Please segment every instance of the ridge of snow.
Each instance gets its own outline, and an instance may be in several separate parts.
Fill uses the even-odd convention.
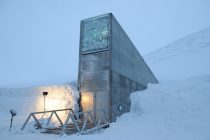
[[[192,76],[196,76],[201,75],[210,74],[210,66],[208,60],[210,60],[210,28],[208,28],[203,30],[175,41],[171,43],[165,47],[162,48],[152,52],[144,56],[145,60],[146,61],[153,72],[157,77],[157,79],[162,80],[179,80],[189,78]]]

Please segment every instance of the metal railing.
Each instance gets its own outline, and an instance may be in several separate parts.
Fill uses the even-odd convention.
[[[52,113],[49,115],[51,116],[46,119],[48,119],[46,125],[48,126],[50,122],[53,115],[54,113],[61,126],[60,135],[61,136],[65,133],[67,128],[68,124],[72,124],[75,128],[76,132],[79,134],[84,134],[89,133],[93,131],[95,131],[101,128],[108,127],[110,122],[106,113],[104,110],[96,110],[83,112],[79,112],[75,114],[73,110],[71,109],[61,109],[57,110],[54,110],[38,112],[34,112],[30,113],[28,117],[23,125],[21,129],[23,131],[24,129],[31,117],[33,117],[39,129],[44,127],[42,125],[36,117],[35,115],[39,114]],[[62,122],[57,112],[61,112],[59,111],[69,111],[68,115],[64,123],[64,125]],[[93,123],[93,127],[89,128],[87,128],[88,121],[89,123],[90,121],[92,125]],[[68,131],[69,131],[71,134],[70,130],[67,130]],[[76,117],[79,116],[81,117]],[[73,132],[72,133],[73,135]]]
[[[62,127],[63,125],[63,124],[57,112],[66,111],[72,112],[74,115],[74,111],[70,108],[68,109],[64,109],[54,110],[44,111],[38,112],[34,112],[30,113],[28,117],[25,122],[21,128],[21,131],[25,130],[24,129],[31,117],[33,117],[38,127],[39,128],[43,128],[41,123],[39,121],[35,115],[39,114],[43,114],[43,115],[47,113],[51,113],[50,116],[50,118],[49,116],[46,124],[48,126],[50,122],[53,115],[54,113],[59,122]]]
[[[78,133],[81,134],[89,133],[89,132],[97,130],[104,127],[108,127],[109,126],[109,122],[110,122],[107,115],[106,116],[106,112],[103,110],[91,110],[93,111],[79,112],[78,111],[78,115],[82,116],[83,121],[80,120],[78,123],[78,121],[75,120],[75,118],[71,112],[69,112],[68,116],[61,130],[60,135],[61,137],[64,133],[70,118],[73,123]],[[95,127],[86,130],[87,123],[90,119],[91,120],[94,126]],[[81,122],[83,122],[82,126],[80,129],[78,125],[79,122]],[[96,116],[93,115],[99,115],[100,113],[101,117],[99,119],[99,116],[96,120]],[[103,115],[104,118],[102,118]]]

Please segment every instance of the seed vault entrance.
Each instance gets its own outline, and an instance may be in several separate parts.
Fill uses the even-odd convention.
[[[129,97],[130,93],[138,90],[142,90],[146,89],[148,83],[159,83],[129,38],[120,25],[111,13],[87,19],[81,21],[81,24],[79,58],[78,83],[79,91],[81,95],[81,110],[84,111],[102,109],[108,114],[110,120],[113,121],[120,115],[126,112],[130,111],[130,107],[131,103]],[[94,114],[95,118],[99,117],[98,114]]]

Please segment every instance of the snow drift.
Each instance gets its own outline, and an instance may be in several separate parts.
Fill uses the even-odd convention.
[[[16,121],[17,129],[23,124],[30,112],[43,111],[44,109],[43,97],[42,92],[47,91],[48,93],[47,97],[46,98],[46,110],[53,110],[58,109],[71,108],[76,111],[78,110],[78,106],[77,101],[79,97],[79,95],[74,81],[72,83],[60,85],[53,85],[43,86],[24,88],[19,88],[7,89],[9,88],[0,89],[0,136],[2,131],[8,130],[7,128],[10,121],[10,115],[9,110],[11,109],[15,109],[17,113],[17,117],[16,115],[14,119]],[[58,114],[63,122],[66,118],[68,112],[58,112]]]
[[[152,52],[145,56],[147,62],[153,72],[161,82],[156,85],[149,85],[148,89],[144,91],[136,92],[131,95],[131,109],[130,113],[125,114],[117,119],[116,123],[112,123],[110,128],[91,135],[85,135],[79,136],[75,135],[67,137],[62,137],[61,139],[79,139],[89,140],[87,139],[95,140],[102,139],[100,140],[110,139],[117,140],[115,139],[125,140],[130,139],[153,140],[206,140],[210,139],[210,133],[209,135],[210,125],[210,67],[209,63],[210,55],[210,28],[209,28],[178,40],[161,49]],[[57,139],[59,136],[50,135],[46,135],[38,133],[26,133],[22,134],[21,132],[17,131],[22,125],[26,115],[21,112],[22,116],[16,119],[14,124],[13,133],[10,135],[7,128],[9,127],[9,115],[8,110],[11,105],[11,101],[15,104],[18,110],[24,110],[20,104],[24,102],[29,102],[37,98],[28,94],[5,94],[2,89],[0,92],[0,135],[2,139],[49,139]]]
[[[175,82],[161,82],[157,85],[150,85],[148,89],[142,92],[137,92],[132,94],[131,98],[132,104],[131,112],[119,118],[116,123],[112,124],[111,128],[105,131],[103,135],[108,136],[108,138],[113,139],[127,140],[128,139],[153,140],[195,140],[205,140],[210,139],[210,133],[209,135],[210,125],[210,87],[210,75],[201,76],[192,78],[186,80]],[[103,138],[100,135],[98,139]]]
[[[165,47],[162,48],[152,52],[144,56],[145,59],[151,69],[156,77],[160,80],[179,80],[189,78],[193,76],[203,75],[208,74],[210,74],[210,66],[209,62],[210,58],[210,28],[208,28],[203,30],[175,41]]]

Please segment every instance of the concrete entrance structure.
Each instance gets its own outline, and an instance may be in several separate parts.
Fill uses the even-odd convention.
[[[102,109],[107,113],[110,120],[113,121],[119,116],[124,113],[129,111],[130,109],[131,102],[129,98],[130,94],[135,91],[143,90],[147,88],[148,83],[156,84],[158,81],[153,74],[129,38],[125,32],[112,14],[108,13],[103,15],[90,18],[81,21],[80,43],[79,56],[78,84],[80,95],[81,93],[81,107],[82,111]],[[95,114],[95,117],[98,118],[98,114]]]

